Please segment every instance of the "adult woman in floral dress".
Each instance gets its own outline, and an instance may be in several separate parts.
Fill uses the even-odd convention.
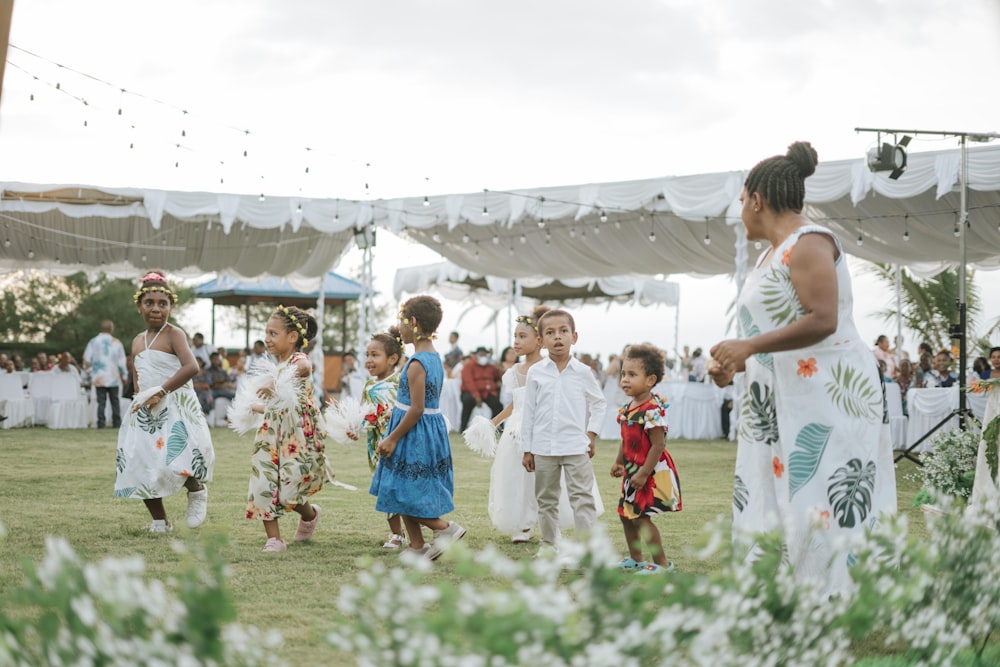
[[[849,568],[852,559],[847,542],[876,525],[881,515],[896,511],[895,482],[883,389],[876,363],[853,323],[850,275],[842,248],[829,230],[810,223],[802,214],[806,178],[814,172],[818,157],[809,143],[796,142],[785,155],[765,159],[750,171],[741,195],[742,217],[749,240],[765,240],[771,243],[748,278],[739,299],[738,318],[742,339],[724,341],[713,347],[710,374],[719,386],[726,386],[736,371],[745,371],[733,504],[734,539],[747,545],[749,558],[755,557],[754,534],[781,530],[797,580],[814,582],[831,594],[851,591]]]

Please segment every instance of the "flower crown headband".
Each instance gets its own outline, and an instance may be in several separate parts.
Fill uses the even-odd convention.
[[[533,329],[537,334],[538,332],[537,324],[534,321],[532,317],[524,315],[516,317],[515,322],[518,323],[522,323],[527,325]]]
[[[303,340],[307,340],[308,336],[307,335],[306,329],[300,322],[296,316],[289,311],[289,309],[282,305],[278,305],[277,310],[281,313],[294,324]]]

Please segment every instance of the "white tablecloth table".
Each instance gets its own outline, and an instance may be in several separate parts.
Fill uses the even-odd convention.
[[[912,447],[953,411],[959,408],[959,387],[946,388],[926,388],[920,389],[912,388],[907,392],[908,416],[906,443],[908,447]],[[985,413],[986,395],[966,394],[966,404],[976,418],[981,420]],[[931,443],[936,432],[919,443],[911,452],[924,452],[933,450]],[[937,432],[959,429],[959,421],[957,415],[949,419]]]
[[[723,390],[712,384],[677,381],[666,381],[657,385],[654,390],[670,404],[667,412],[668,428],[668,439],[723,439],[721,420],[721,407],[724,397]]]

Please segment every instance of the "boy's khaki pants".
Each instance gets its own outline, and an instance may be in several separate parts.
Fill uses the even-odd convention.
[[[556,547],[560,536],[559,519],[559,503],[561,492],[561,482],[564,475],[569,501],[573,512],[576,537],[580,539],[590,531],[596,520],[596,507],[593,495],[594,475],[590,457],[586,454],[556,456],[534,456],[535,470],[535,491],[538,507],[539,526],[541,535],[541,544]]]

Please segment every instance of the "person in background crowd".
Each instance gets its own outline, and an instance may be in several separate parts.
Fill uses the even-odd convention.
[[[216,398],[224,398],[231,401],[235,396],[235,384],[230,380],[227,372],[222,368],[221,361],[221,355],[217,351],[210,354],[210,366],[205,370],[205,374],[212,393],[213,405]]]
[[[341,385],[341,397],[348,396],[361,403],[363,389],[368,377],[367,371],[361,368],[353,351],[347,351],[342,356]]]
[[[270,358],[263,340],[256,340],[253,344],[252,352],[248,361],[248,369],[252,367],[255,361],[262,361]]]
[[[991,369],[989,379],[993,379],[1000,378],[1000,347],[994,347],[990,349],[989,360],[991,365]]]
[[[220,365],[222,369],[228,373],[230,369],[230,362],[228,358],[228,353],[225,347],[219,346],[216,351],[218,352],[220,359]]]
[[[514,366],[518,361],[518,355],[512,346],[508,346],[503,349],[500,358],[500,363],[499,363],[502,373]]]
[[[989,379],[990,371],[990,364],[986,357],[980,356],[975,358],[972,365],[972,369],[967,382],[970,385],[973,380],[982,379]]]
[[[921,353],[917,364],[914,370],[915,378],[914,386],[917,388],[925,388],[927,379],[932,372],[933,361],[933,355],[926,353]]]
[[[201,359],[204,363],[203,368],[208,368],[210,364],[210,354],[213,350],[213,348],[205,343],[203,334],[196,332],[192,338],[192,351],[196,359]]]
[[[907,393],[910,388],[916,386],[916,374],[915,376],[913,365],[909,359],[905,358],[900,360],[896,368],[896,372],[894,380],[900,389],[903,415],[908,417],[907,397]]]
[[[690,372],[688,380],[692,382],[704,382],[706,375],[706,360],[700,347],[697,347],[693,352],[690,359]]]
[[[950,369],[952,362],[952,356],[950,351],[942,349],[934,356],[933,365],[933,370],[924,376],[924,388],[947,388],[953,386],[958,378]]]
[[[878,335],[873,352],[874,357],[878,360],[884,362],[885,368],[883,371],[883,375],[890,378],[894,375],[897,363],[897,358],[895,352],[889,348],[889,338],[885,335]]]
[[[14,365],[14,370],[17,372],[21,372],[25,371],[23,359],[19,354],[15,354],[10,358]]]
[[[106,403],[111,402],[112,426],[118,429],[121,425],[120,402],[119,391],[123,377],[128,374],[124,347],[120,340],[113,336],[113,321],[104,319],[100,326],[100,333],[88,342],[83,355],[84,366],[90,369],[91,382],[95,388],[97,407],[97,428],[104,428],[106,424]]]
[[[81,374],[72,356],[68,351],[65,351],[59,355],[57,364],[52,370],[55,372],[73,375],[79,383],[81,380]]]
[[[444,357],[444,364],[446,377],[454,377],[456,366],[462,361],[464,354],[460,347],[458,346],[459,334],[457,331],[452,331],[449,335],[449,343],[451,347]]]
[[[463,433],[467,428],[473,409],[485,403],[492,410],[491,418],[497,416],[503,408],[499,398],[500,383],[502,374],[499,368],[490,362],[489,349],[479,346],[474,353],[474,361],[463,365],[461,377],[461,400],[463,405],[460,429]]]
[[[38,372],[42,371],[42,367],[38,358],[39,357],[32,357],[31,360],[30,372]]]

